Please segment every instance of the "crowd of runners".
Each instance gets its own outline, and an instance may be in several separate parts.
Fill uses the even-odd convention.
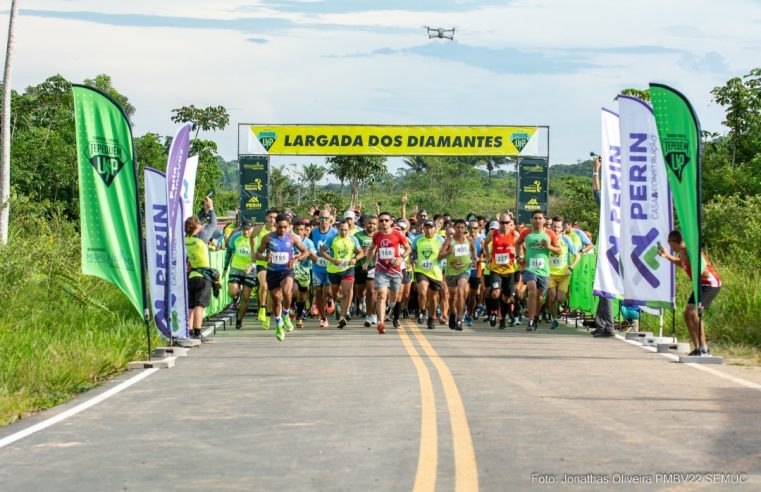
[[[498,213],[492,220],[476,214],[454,219],[447,213],[431,216],[424,210],[406,218],[406,197],[402,197],[402,214],[380,211],[376,214],[360,214],[354,210],[338,211],[327,204],[308,218],[273,209],[267,211],[265,223],[258,226],[248,220],[226,237],[226,267],[229,271],[229,293],[237,310],[236,328],[241,327],[248,310],[252,293],[257,295],[258,319],[263,329],[274,327],[275,336],[282,341],[286,333],[302,326],[308,317],[318,318],[320,327],[344,329],[352,318],[364,318],[364,327],[375,327],[380,334],[386,333],[387,326],[399,327],[400,319],[411,318],[433,330],[439,325],[458,331],[479,321],[501,329],[526,323],[526,331],[536,331],[541,320],[556,328],[566,304],[571,274],[581,255],[592,251],[594,247],[588,234],[559,217],[546,218],[541,211],[533,212],[530,224],[517,224],[511,212]]]

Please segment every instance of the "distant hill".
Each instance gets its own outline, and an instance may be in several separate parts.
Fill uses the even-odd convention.
[[[555,164],[550,167],[550,176],[576,176],[591,177],[593,172],[593,161],[591,160],[582,161],[574,164]]]

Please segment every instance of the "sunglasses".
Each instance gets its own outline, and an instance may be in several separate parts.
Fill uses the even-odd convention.
[[[379,222],[383,223],[392,222],[390,219],[379,219]]]
[[[329,219],[329,217],[319,217],[319,220],[322,221],[328,221]]]
[[[500,221],[499,223],[503,225],[509,225],[513,223],[510,221]]]

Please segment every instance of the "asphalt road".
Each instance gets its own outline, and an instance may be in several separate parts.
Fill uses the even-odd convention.
[[[441,326],[429,331],[410,321],[383,336],[353,320],[346,330],[318,329],[314,321],[288,335],[283,343],[248,319],[241,330],[219,331],[213,343],[194,350],[173,368],[159,371],[97,405],[39,432],[0,449],[0,491],[234,490],[333,491],[478,490],[761,490],[761,386],[740,385],[737,378],[761,385],[761,370],[715,365],[719,375],[676,363],[616,339],[596,340],[570,326],[551,331],[545,323],[533,334],[518,327],[501,331],[482,323],[458,333]],[[50,410],[0,430],[0,439],[59,413],[137,374],[132,371],[66,405]]]

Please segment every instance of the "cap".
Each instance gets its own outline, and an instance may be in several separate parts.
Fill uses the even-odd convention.
[[[466,220],[469,222],[476,219],[477,218],[476,214],[472,213],[471,213],[467,215]]]
[[[244,229],[250,229],[254,227],[254,222],[250,220],[247,220],[243,221],[241,228]]]
[[[426,227],[435,227],[435,223],[433,221],[429,220],[426,220],[423,225]]]
[[[495,221],[491,221],[489,224],[489,229],[499,229],[499,222]]]
[[[408,227],[407,223],[403,221],[399,221],[398,223],[397,221],[397,226],[402,229],[407,229]]]
[[[349,210],[348,210],[343,214],[343,218],[345,219],[347,218],[356,219],[355,213],[353,211]]]

